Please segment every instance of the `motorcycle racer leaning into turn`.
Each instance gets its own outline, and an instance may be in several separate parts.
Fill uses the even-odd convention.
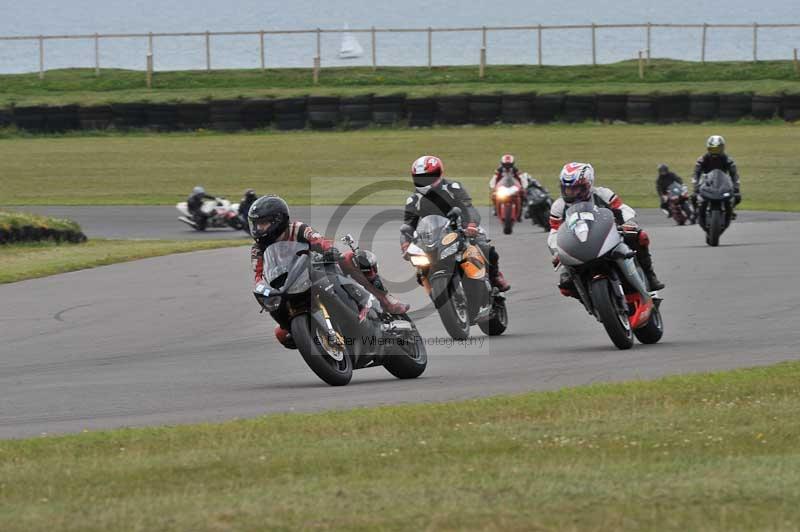
[[[326,240],[322,235],[306,223],[291,220],[288,206],[284,200],[277,196],[268,195],[255,200],[248,213],[248,220],[251,234],[255,241],[251,249],[251,260],[255,283],[264,282],[264,251],[272,244],[283,241],[294,241],[307,244],[311,250],[325,254],[328,259],[337,261],[343,272],[361,285],[380,302],[383,310],[391,314],[404,314],[410,309],[409,305],[403,303],[386,291],[383,283],[378,275],[377,259],[373,253],[366,251],[340,253],[331,240]],[[275,336],[281,344],[290,349],[296,348],[294,341],[288,328],[288,316],[281,316],[279,310],[276,319],[278,325],[275,329]],[[365,318],[368,308],[362,308],[360,318]]]
[[[664,284],[658,279],[654,271],[652,259],[649,248],[650,242],[648,234],[633,220],[636,213],[632,208],[622,202],[621,198],[609,188],[594,186],[595,174],[593,165],[585,163],[574,162],[564,165],[560,175],[561,197],[556,200],[551,207],[550,225],[551,229],[548,238],[548,246],[554,255],[554,265],[558,265],[557,249],[556,245],[558,229],[564,221],[566,211],[575,202],[592,201],[596,206],[610,209],[613,213],[617,223],[623,233],[624,242],[637,253],[637,258],[647,278],[651,290],[659,290],[664,288]],[[558,286],[564,296],[577,297],[574,285],[567,272],[562,272]]]
[[[415,160],[411,169],[412,178],[416,191],[406,201],[404,216],[404,225],[415,231],[421,218],[431,215],[446,216],[455,206],[462,210],[462,222],[466,235],[472,239],[488,260],[488,271],[490,283],[502,292],[509,290],[510,286],[499,269],[499,255],[495,247],[490,244],[485,232],[480,226],[481,217],[473,205],[471,196],[459,182],[445,179],[442,161],[437,157],[425,155]],[[405,234],[401,233],[401,251],[405,259],[410,242]]]

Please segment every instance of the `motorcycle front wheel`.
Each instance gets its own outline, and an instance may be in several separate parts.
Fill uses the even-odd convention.
[[[602,323],[609,337],[617,348],[622,350],[629,349],[633,346],[633,333],[627,313],[627,309],[619,307],[616,297],[612,293],[612,286],[608,278],[600,278],[593,281],[591,285],[591,296]]]
[[[505,205],[500,208],[504,209],[503,220],[503,233],[507,235],[512,233],[514,220],[513,217],[513,210],[511,205]]]
[[[300,353],[311,370],[322,380],[332,386],[342,386],[348,384],[351,380],[353,371],[352,362],[344,344],[338,345],[328,338],[328,332],[320,328],[308,314],[301,314],[293,319],[291,323],[291,332]]]
[[[453,339],[462,340],[469,338],[470,323],[468,313],[468,303],[462,286],[458,279],[442,276],[431,279],[431,296],[445,328]]]
[[[718,246],[720,237],[722,230],[722,212],[718,208],[711,211],[710,221],[708,223],[708,235],[707,242],[710,246],[714,247]]]

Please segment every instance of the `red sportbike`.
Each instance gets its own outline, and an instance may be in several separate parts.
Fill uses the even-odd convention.
[[[523,209],[523,196],[525,192],[518,181],[510,174],[506,174],[498,179],[493,190],[492,195],[496,214],[503,226],[503,234],[511,234],[513,230],[513,226],[515,222],[521,221]]]

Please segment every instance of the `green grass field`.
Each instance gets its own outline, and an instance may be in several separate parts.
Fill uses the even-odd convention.
[[[765,368],[670,378],[658,381],[603,385],[443,404],[398,406],[314,414],[273,415],[254,420],[190,426],[121,430],[0,442],[0,528],[5,532],[36,530],[377,530],[796,530],[800,524],[800,387],[800,362]]]
[[[649,125],[603,125],[599,124],[444,128],[323,133],[315,132],[234,134],[143,134],[120,136],[81,136],[0,139],[0,159],[5,167],[0,175],[0,205],[87,204],[170,204],[184,199],[194,185],[203,184],[209,192],[238,199],[245,188],[254,187],[260,194],[277,192],[293,204],[337,204],[355,189],[387,179],[400,179],[407,184],[378,186],[385,190],[364,199],[364,203],[402,205],[411,187],[408,175],[410,164],[417,156],[427,153],[443,157],[448,177],[463,180],[479,204],[487,204],[487,181],[503,151],[515,152],[522,169],[541,179],[554,191],[560,166],[572,160],[591,161],[596,167],[599,185],[611,186],[631,205],[657,207],[653,183],[658,162],[668,162],[681,176],[688,177],[709,133],[725,134],[729,151],[736,158],[743,179],[744,209],[797,210],[800,206],[800,126],[780,122],[767,124]]]
[[[0,284],[47,276],[55,274],[163,255],[250,244],[245,240],[170,241],[148,240],[106,240],[99,239],[80,244],[65,244],[41,243],[17,244],[0,246]]]
[[[85,104],[134,101],[192,101],[244,97],[283,97],[309,94],[322,95],[387,94],[401,92],[413,96],[460,93],[527,92],[613,93],[732,92],[747,91],[768,94],[783,92],[800,92],[800,79],[790,61],[730,62],[711,62],[704,64],[695,62],[655,59],[647,69],[645,79],[639,80],[637,61],[628,61],[598,66],[488,66],[485,79],[478,78],[478,66],[435,67],[381,67],[374,71],[368,67],[322,69],[319,85],[312,85],[311,69],[232,70],[159,72],[155,74],[153,90],[146,90],[144,72],[105,68],[97,78],[93,69],[72,69],[48,71],[44,81],[38,79],[38,74],[0,75],[0,106],[35,104]]]

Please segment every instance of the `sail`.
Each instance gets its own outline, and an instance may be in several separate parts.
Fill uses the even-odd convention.
[[[363,56],[364,51],[361,45],[358,41],[353,33],[349,32],[343,33],[342,41],[339,53],[339,57],[343,59],[357,58]],[[348,29],[346,25],[344,29]]]

